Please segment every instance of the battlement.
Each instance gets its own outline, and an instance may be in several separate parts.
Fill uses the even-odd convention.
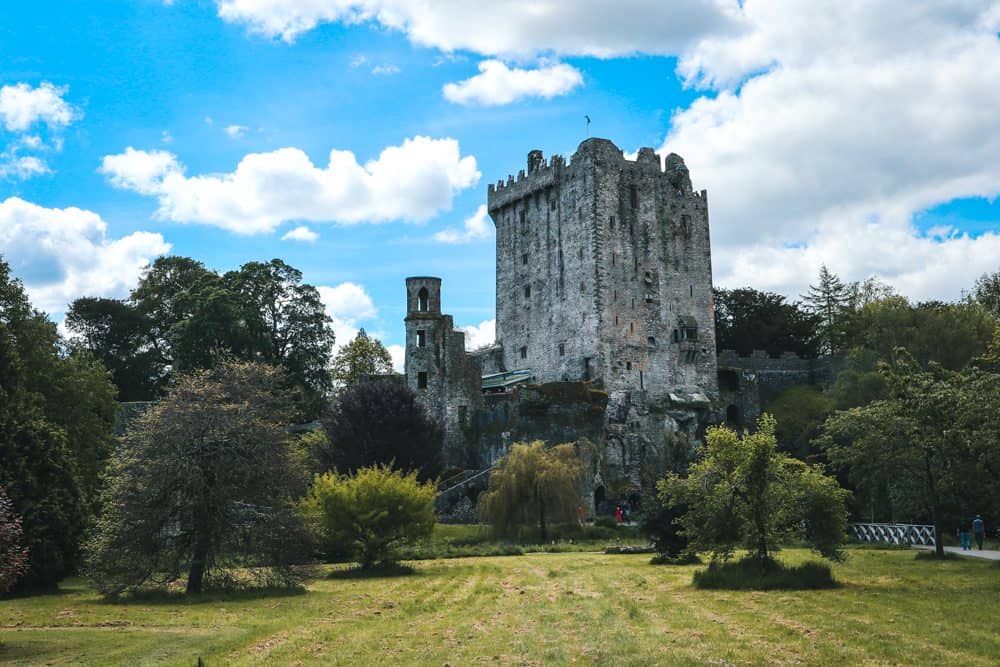
[[[556,186],[570,168],[587,161],[595,161],[607,166],[611,163],[619,163],[623,167],[630,167],[664,174],[675,188],[700,198],[707,198],[707,193],[692,190],[687,168],[682,157],[674,153],[669,154],[665,160],[650,147],[643,147],[638,150],[635,161],[626,158],[622,149],[609,140],[601,138],[589,138],[581,143],[569,161],[560,155],[553,155],[549,161],[545,159],[542,151],[535,149],[528,153],[526,169],[488,186],[488,208],[491,213],[519,200]]]

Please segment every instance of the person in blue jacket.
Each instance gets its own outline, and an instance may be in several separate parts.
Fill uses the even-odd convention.
[[[975,539],[979,550],[983,550],[983,541],[985,533],[985,529],[984,522],[981,515],[977,515],[975,519],[972,523],[973,533]]]

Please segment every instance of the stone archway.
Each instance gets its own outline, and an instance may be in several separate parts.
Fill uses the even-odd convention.
[[[601,505],[607,502],[607,493],[605,488],[603,485],[597,487],[594,491],[594,509],[595,515],[599,515],[601,512]]]

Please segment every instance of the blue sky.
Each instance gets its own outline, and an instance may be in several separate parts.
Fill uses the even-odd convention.
[[[461,326],[478,326],[494,317],[493,225],[481,217],[487,184],[523,168],[528,149],[570,155],[586,134],[584,114],[594,120],[589,130],[631,152],[646,145],[684,155],[697,188],[709,188],[716,282],[799,294],[824,262],[849,280],[878,275],[914,298],[954,298],[982,272],[1000,270],[1000,113],[1000,10],[995,2],[819,4],[713,0],[599,2],[583,0],[573,10],[553,0],[488,4],[399,0],[103,0],[99,2],[2,3],[0,14],[0,249],[39,304],[59,319],[66,302],[81,295],[126,296],[146,260],[167,249],[223,271],[247,261],[282,257],[323,290],[343,339],[361,325],[395,346],[402,342],[403,277],[428,273],[444,278],[444,305]],[[298,240],[281,238],[299,227]]]

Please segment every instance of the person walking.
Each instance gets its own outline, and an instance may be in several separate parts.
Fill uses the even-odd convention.
[[[971,530],[970,523],[964,519],[960,521],[958,531],[962,550],[971,550]]]
[[[618,505],[615,512],[616,520],[619,525],[623,523],[623,515],[622,506]]]
[[[972,523],[973,533],[979,550],[983,550],[983,541],[985,533],[985,528],[982,516],[977,514],[976,518]]]

